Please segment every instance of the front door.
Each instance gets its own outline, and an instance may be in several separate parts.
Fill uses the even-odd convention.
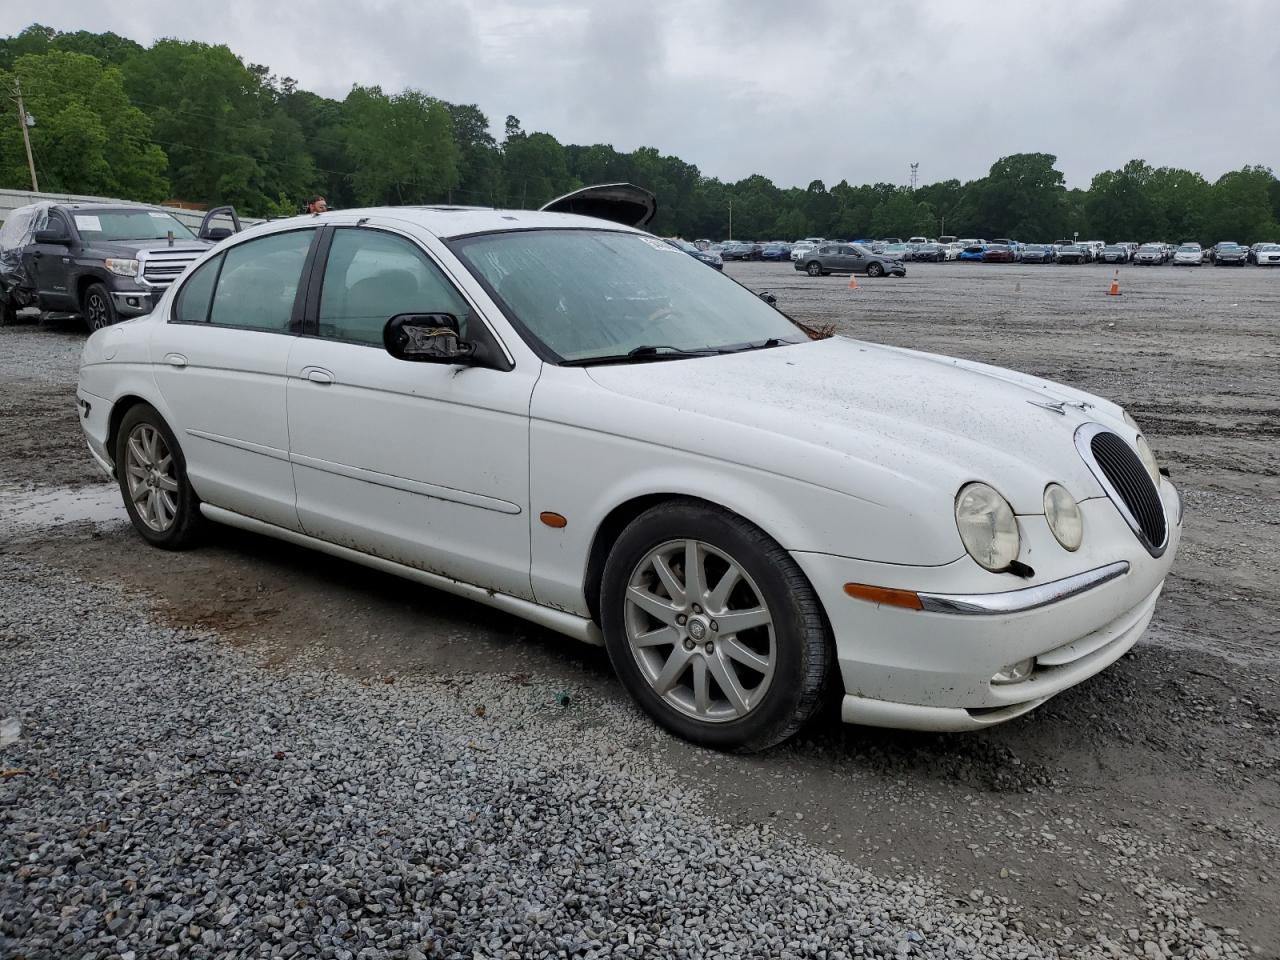
[[[287,391],[290,446],[301,526],[312,536],[511,595],[529,598],[528,408],[539,365],[527,363],[508,370],[397,360],[383,348],[382,331],[389,317],[404,313],[449,313],[458,317],[463,340],[485,336],[488,330],[472,306],[416,241],[394,231],[355,226],[334,228],[324,253],[323,277],[308,307],[307,328],[289,358]]]
[[[316,230],[304,229],[271,234],[232,247],[202,265],[182,280],[166,323],[156,324],[150,347],[153,370],[173,427],[184,452],[191,481],[200,498],[212,504],[292,530],[299,529],[292,470],[289,462],[285,380],[288,359],[300,329],[304,294],[300,280]]]
[[[71,229],[65,216],[57,210],[50,210],[47,225],[43,228],[66,237],[67,242],[63,244],[43,244],[33,243],[26,252],[28,272],[39,293],[39,304],[42,309],[54,311],[74,311],[79,309],[71,283],[72,265],[75,250],[79,243]]]

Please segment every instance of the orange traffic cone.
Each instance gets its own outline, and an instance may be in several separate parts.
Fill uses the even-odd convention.
[[[1117,270],[1107,295],[1116,296],[1120,295],[1120,291],[1118,277],[1118,270]]]
[[[850,281],[847,287],[851,290],[855,290],[859,288],[855,277],[851,275]]]

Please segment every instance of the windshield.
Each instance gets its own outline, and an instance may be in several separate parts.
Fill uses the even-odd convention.
[[[1178,252],[1191,253],[1197,253],[1201,252],[1201,248],[1196,245],[1183,245],[1178,248]]]
[[[72,210],[71,214],[78,232],[85,241],[125,241],[165,239],[171,230],[176,240],[195,240],[195,235],[186,226],[168,213],[143,210],[104,210],[91,213],[85,213]]]
[[[522,328],[560,359],[572,361],[622,355],[647,345],[685,351],[718,350],[773,340],[799,343],[805,336],[792,322],[744,287],[649,236],[599,230],[520,230],[459,239],[450,245],[470,270],[486,283],[500,303]]]

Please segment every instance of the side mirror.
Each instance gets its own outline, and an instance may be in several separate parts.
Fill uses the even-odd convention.
[[[385,348],[395,358],[408,361],[425,362],[462,363],[475,355],[475,346],[460,339],[458,318],[446,313],[400,314],[389,319],[384,329],[383,339]]]
[[[230,227],[212,227],[199,237],[201,239],[213,242],[219,241],[234,234]]]
[[[38,244],[57,245],[68,246],[72,239],[66,234],[59,231],[45,229],[35,231],[33,236],[34,242]]]

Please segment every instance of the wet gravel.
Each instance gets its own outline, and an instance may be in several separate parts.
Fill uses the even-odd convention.
[[[1055,954],[1026,934],[1007,901],[978,892],[961,910],[923,880],[878,877],[774,833],[769,824],[729,824],[717,819],[715,799],[676,786],[646,752],[619,745],[650,734],[645,720],[606,704],[571,700],[570,712],[551,689],[526,680],[360,682],[314,669],[273,672],[207,634],[158,626],[138,598],[71,580],[27,561],[0,556],[6,599],[0,611],[0,703],[22,727],[0,756],[0,954],[11,958],[278,957],[701,957],[1041,957]],[[1200,927],[1185,933],[1235,956],[1213,930]],[[604,711],[603,726],[574,722]]]

